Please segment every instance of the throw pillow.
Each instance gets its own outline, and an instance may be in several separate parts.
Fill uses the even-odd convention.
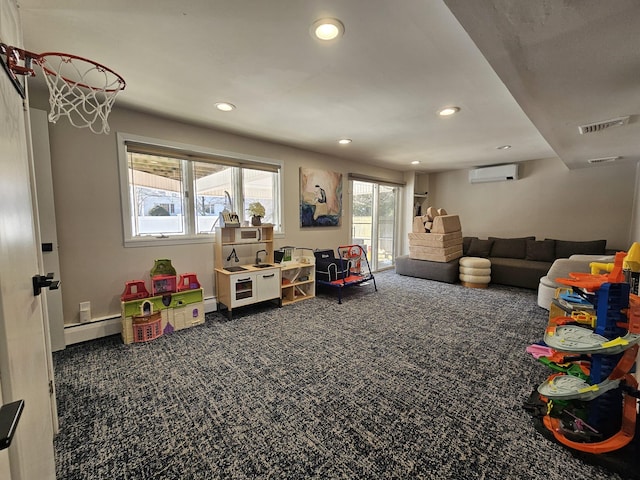
[[[603,255],[605,252],[606,244],[606,240],[584,241],[575,241],[555,240],[555,254],[556,258],[568,258],[572,255],[576,254],[597,255]]]
[[[526,240],[526,251],[525,260],[552,262],[555,260],[555,241],[551,239],[541,240],[542,241],[530,240]]]
[[[512,238],[506,239],[493,237],[489,237],[489,239],[494,241],[490,256],[492,257],[511,258],[524,259],[526,251],[526,240],[534,240],[535,237]]]
[[[481,240],[477,238],[472,238],[469,248],[467,252],[467,256],[476,257],[481,257],[485,258],[489,256],[493,242],[493,240]]]
[[[476,238],[477,240],[477,237],[463,237],[463,255],[467,255],[472,239]]]

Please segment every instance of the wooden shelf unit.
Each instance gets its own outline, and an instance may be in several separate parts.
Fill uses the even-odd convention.
[[[285,263],[281,265],[282,276],[281,297],[283,306],[300,301],[315,297],[315,265],[312,259],[305,262],[295,261]]]
[[[214,246],[214,266],[216,270],[222,270],[224,267],[224,259],[228,253],[234,248],[240,246],[253,246],[256,251],[263,249],[267,251],[266,256],[263,260],[263,263],[274,263],[273,226],[261,226],[257,227],[217,227]],[[259,232],[259,237],[254,240],[245,237],[255,232]]]

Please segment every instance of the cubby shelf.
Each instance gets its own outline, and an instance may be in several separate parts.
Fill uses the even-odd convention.
[[[286,263],[281,265],[282,273],[282,305],[286,305],[311,298],[315,297],[315,265],[313,257],[299,257],[305,260],[304,262],[294,262]],[[301,278],[305,280],[298,280]]]

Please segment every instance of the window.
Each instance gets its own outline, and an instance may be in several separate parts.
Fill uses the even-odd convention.
[[[226,209],[237,213],[242,220],[250,221],[247,208],[250,203],[258,201],[265,207],[266,214],[263,222],[273,224],[276,232],[281,232],[280,162],[254,158],[222,152],[215,152],[184,145],[169,144],[124,134],[118,134],[122,205],[125,236],[125,245],[148,245],[161,241],[169,243],[180,243],[196,241],[209,241],[218,223],[219,213]]]

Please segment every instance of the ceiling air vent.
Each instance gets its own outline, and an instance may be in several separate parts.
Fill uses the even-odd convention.
[[[627,124],[629,120],[629,115],[624,117],[620,117],[608,120],[585,125],[582,125],[578,127],[580,134],[584,134],[598,132],[611,127],[622,126]]]
[[[610,163],[618,160],[622,157],[618,156],[615,156],[613,157],[606,157],[589,159],[586,161],[590,164]]]

